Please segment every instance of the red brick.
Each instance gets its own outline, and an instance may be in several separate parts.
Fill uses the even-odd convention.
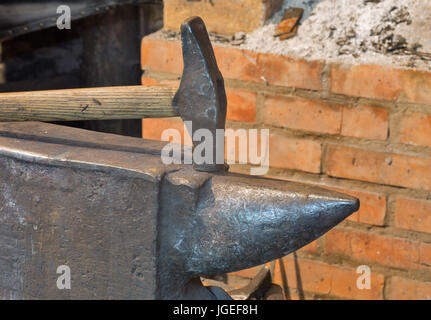
[[[257,62],[257,58],[258,54],[255,52],[233,48],[218,46],[214,46],[214,50],[217,62],[217,63],[224,78],[231,79],[249,81],[262,82],[261,76],[258,70]]]
[[[403,70],[403,78],[402,76],[403,84],[403,95],[400,99],[409,102],[421,104],[431,105],[431,73],[422,71],[414,70]]]
[[[161,85],[160,84],[160,82],[152,78],[146,77],[142,76],[144,77],[141,77],[141,84],[145,86]]]
[[[178,74],[182,74],[183,68],[183,63],[182,50],[179,42],[175,41],[160,40],[156,40],[146,37],[142,39],[141,50],[141,66],[143,70],[147,70],[147,69]]]
[[[421,243],[420,248],[420,263],[424,266],[431,267],[431,244],[423,243]]]
[[[342,135],[368,139],[385,140],[388,135],[388,110],[381,108],[361,105],[356,107],[345,107],[343,110],[343,117],[341,133]]]
[[[388,299],[399,300],[431,300],[431,282],[423,282],[404,278],[395,276],[390,279],[389,295]]]
[[[348,147],[331,145],[328,149],[327,160],[327,174],[331,176],[360,180],[403,187],[428,190],[431,190],[431,158],[410,156],[406,155],[380,152]]]
[[[311,61],[285,56],[270,54],[258,53],[251,51],[235,48],[214,45],[214,50],[217,62],[221,72],[226,79],[231,79],[257,82],[261,83],[268,81],[271,85],[275,85],[316,90],[322,90],[321,76],[323,69],[323,63],[319,61]],[[151,36],[143,38],[141,49],[141,61],[142,69],[166,72],[182,75],[183,65],[180,41],[158,40]]]
[[[247,278],[254,278],[262,268],[262,264],[258,266],[234,272],[229,273],[229,275],[233,275],[242,277]]]
[[[322,81],[321,77],[323,72],[324,64],[320,61],[310,61],[303,59],[265,53],[260,53],[258,57],[258,61],[260,73],[270,85],[273,85],[291,87],[315,90],[322,90]]]
[[[393,68],[388,66],[368,65],[351,66],[345,65],[333,64],[331,67],[331,92],[335,93],[376,99],[393,100],[397,100],[414,103],[431,105],[431,73],[414,70],[405,70]]]
[[[270,134],[269,143],[269,162],[271,167],[297,170],[315,173],[320,173],[321,154],[322,152],[320,143],[310,140],[283,136],[275,134]]]
[[[384,265],[398,268],[409,269],[425,269],[430,268],[421,262],[420,255],[420,242],[407,239],[378,235],[368,233],[344,230],[337,229],[333,229],[326,234],[325,239],[325,254],[337,254],[363,262],[375,262]]]
[[[256,93],[246,90],[231,89],[227,88],[226,91],[228,104],[227,107],[227,120],[231,120],[245,122],[256,122]]]
[[[353,214],[347,218],[347,220],[355,222],[381,226],[385,225],[386,205],[386,197],[383,195],[375,194],[343,189],[334,188],[334,190],[356,197],[360,200],[360,207],[359,211]]]
[[[416,145],[422,146],[431,147],[431,114],[410,113],[401,120],[400,128],[400,133],[399,142]]]
[[[290,255],[277,261],[274,271],[274,275],[273,282],[283,287],[285,291],[290,288],[301,289],[305,291],[320,294],[331,295],[336,297],[352,299],[382,299],[384,279],[383,275],[371,272],[371,290],[361,290],[357,289],[356,282],[360,274],[356,273],[356,269],[345,268],[320,262],[299,258],[295,261]]]
[[[402,90],[402,71],[391,67],[372,65],[366,65],[352,66],[333,64],[331,67],[331,85],[330,89],[333,93],[370,98],[390,100],[396,100]]]
[[[166,79],[162,80],[157,80],[153,78],[149,77],[142,76],[141,79],[141,84],[146,86],[161,85],[166,86],[179,87],[180,81],[178,80],[170,80]]]
[[[342,107],[339,105],[321,101],[295,97],[273,96],[266,96],[264,104],[263,119],[264,123],[277,126],[322,133],[336,134],[340,132],[341,121],[342,117]]]
[[[316,240],[312,242],[298,250],[298,251],[313,254],[317,254],[318,252],[318,247],[317,240]]]
[[[157,118],[153,118],[149,119],[142,119],[142,137],[145,139],[156,140],[161,141],[162,134],[164,130],[169,129],[175,129],[179,131],[181,136],[184,143],[184,126],[183,122],[179,119],[171,118],[165,118],[161,119]],[[191,145],[191,139],[186,129],[186,138],[185,145]]]
[[[396,199],[395,221],[395,225],[400,228],[423,232],[431,233],[431,201],[420,200],[400,197]]]

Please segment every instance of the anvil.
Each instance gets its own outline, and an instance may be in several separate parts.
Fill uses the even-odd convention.
[[[95,132],[36,122],[0,123],[0,297],[18,299],[156,299],[212,298],[200,285],[198,277],[221,274],[255,266],[286,255],[316,239],[358,209],[358,200],[352,197],[323,189],[295,183],[223,172],[210,173],[197,171],[190,165],[166,165],[161,162],[160,153],[165,143]],[[71,272],[71,288],[62,290],[57,287],[57,267],[67,265]]]
[[[0,123],[0,298],[65,299],[170,299],[195,298],[206,299],[228,297],[214,289],[204,289],[198,277],[221,274],[255,266],[286,255],[316,239],[359,208],[359,200],[346,195],[314,187],[289,182],[228,173],[224,164],[218,162],[166,165],[160,160],[164,143],[92,132],[36,122]],[[184,69],[179,90],[173,96],[171,88],[100,88],[75,91],[46,91],[0,95],[0,121],[43,120],[73,120],[91,117],[134,117],[162,115],[180,115],[184,120],[193,122],[193,128],[208,130],[213,133],[224,128],[226,116],[226,98],[223,78],[218,68],[203,20],[193,16],[182,25]],[[70,288],[57,285],[60,277],[57,270],[70,270]],[[218,150],[215,143],[211,150]]]

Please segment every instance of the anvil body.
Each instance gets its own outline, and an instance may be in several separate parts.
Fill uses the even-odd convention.
[[[9,299],[177,299],[184,298],[186,283],[199,276],[220,274],[254,266],[283,256],[309,243],[333,227],[358,208],[359,202],[351,197],[323,189],[282,181],[224,173],[213,174],[195,171],[190,165],[164,165],[159,155],[165,143],[100,133],[36,122],[0,124],[0,298]],[[59,289],[57,267],[67,265],[71,272],[71,289]]]

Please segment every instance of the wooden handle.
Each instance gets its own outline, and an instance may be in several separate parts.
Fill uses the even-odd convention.
[[[0,121],[62,121],[85,120],[124,119],[135,119],[157,117],[174,117],[178,115],[171,105],[176,89],[171,87],[161,86],[127,86],[123,87],[108,87],[77,89],[55,90],[9,93],[0,93]]]

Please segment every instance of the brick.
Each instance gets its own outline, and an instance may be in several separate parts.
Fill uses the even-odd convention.
[[[231,120],[245,122],[256,122],[256,93],[246,90],[231,89],[227,88],[226,91],[228,104],[227,107],[227,120]]]
[[[422,146],[431,147],[431,114],[414,113],[410,113],[404,117],[401,121],[400,126],[400,136],[398,141],[402,143]]]
[[[318,245],[317,240],[316,240],[312,242],[303,247],[298,250],[299,252],[303,252],[313,254],[317,254],[318,252]]]
[[[141,84],[145,86],[161,85],[160,84],[160,82],[154,79],[147,77],[141,77]]]
[[[149,37],[145,37],[142,41],[141,46],[141,66],[143,70],[147,70],[147,69],[178,74],[182,74],[183,68],[183,63],[182,50],[179,42],[175,41],[159,40],[153,39]]]
[[[417,70],[403,70],[403,78],[402,76],[403,84],[403,94],[401,100],[413,103],[431,105],[431,73]]]
[[[285,180],[307,184],[321,187],[327,189],[332,190],[350,195],[356,197],[360,200],[360,207],[358,211],[347,218],[347,220],[355,222],[368,224],[373,225],[382,226],[385,224],[386,208],[386,197],[382,194],[345,189],[329,186],[325,184],[312,183],[308,181],[305,181],[299,178],[293,178],[291,177],[287,178],[276,176],[267,176],[272,178]]]
[[[339,133],[341,124],[342,114],[342,107],[336,104],[332,104],[327,102],[296,97],[289,97],[269,95],[265,97],[263,116],[264,123],[276,126],[322,133],[335,134]]]
[[[291,57],[273,54],[260,53],[258,57],[259,73],[270,85],[274,85],[306,89],[315,90],[322,90],[323,87],[321,78],[323,73],[324,65],[322,61],[309,61],[305,59]]]
[[[249,33],[262,26],[266,20],[272,16],[272,14],[280,9],[282,2],[281,0],[240,0],[232,1],[228,0],[206,1],[174,0],[164,0],[164,29],[179,30],[180,26],[185,19],[189,17],[198,15],[204,20],[208,30],[216,33],[232,35],[240,31]]]
[[[311,61],[285,56],[261,53],[230,47],[220,46],[214,45],[214,51],[219,68],[224,78],[237,80],[250,81],[261,83],[268,81],[271,85],[275,85],[316,90],[322,90],[321,75],[323,71],[323,63],[319,61]],[[183,66],[181,45],[179,41],[159,40],[155,35],[151,35],[142,39],[141,50],[141,65],[143,70],[151,70],[171,73],[181,75],[183,70]]]
[[[229,79],[259,82],[263,82],[260,73],[258,69],[258,54],[255,52],[234,48],[218,46],[214,46],[214,50],[218,66],[224,78]]]
[[[142,138],[147,139],[161,141],[162,134],[164,130],[171,129],[176,129],[181,135],[183,142],[185,138],[185,145],[192,145],[190,136],[186,129],[186,136],[184,139],[184,125],[180,118],[165,118],[161,119],[157,118],[152,118],[150,119],[142,119]]]
[[[380,140],[385,140],[388,135],[388,111],[383,108],[359,105],[361,106],[344,107],[343,112],[343,116],[341,132],[342,135],[360,138]]]
[[[401,300],[431,300],[431,282],[424,282],[395,276],[390,279],[389,295],[388,299]]]
[[[289,288],[293,288],[324,295],[329,295],[341,298],[356,299],[383,299],[383,293],[384,276],[373,272],[371,274],[371,290],[361,290],[357,289],[356,282],[360,275],[356,273],[355,269],[341,267],[336,265],[331,265],[321,262],[305,259],[297,258],[296,261],[290,255],[277,261],[274,271],[274,275],[273,282],[281,286],[286,292]]]
[[[424,266],[431,267],[431,244],[423,243],[421,243],[420,248],[420,263]]]
[[[409,198],[404,198],[400,197],[396,199],[395,220],[395,225],[400,228],[416,231],[422,232],[431,233],[431,201],[413,199]]]
[[[357,96],[369,98],[389,100],[396,100],[399,96],[403,86],[402,79],[402,72],[400,70],[385,66],[369,65],[350,66],[346,65],[332,64],[331,67],[331,71],[330,92],[352,96]]]
[[[327,174],[331,176],[372,182],[396,186],[419,189],[431,190],[431,158],[410,156],[406,155],[380,152],[341,146],[332,145],[328,147],[327,158]]]
[[[254,278],[261,269],[262,268],[262,264],[258,266],[234,272],[229,273],[229,275],[240,276],[240,277],[249,278]]]
[[[406,70],[393,68],[389,66],[368,65],[348,66],[350,65],[331,64],[331,74],[330,89],[333,93],[377,99],[381,99],[393,101],[398,100],[413,103],[431,105],[431,73],[417,70]]]
[[[386,206],[386,198],[384,195],[362,192],[343,189],[334,188],[334,190],[356,197],[360,200],[360,207],[359,211],[353,214],[347,218],[347,220],[355,222],[368,224],[373,225],[382,226],[385,224]]]
[[[379,235],[361,232],[347,230],[333,229],[326,234],[325,239],[325,254],[336,254],[365,263],[374,262],[387,266],[405,269],[428,269],[430,268],[421,262],[420,253],[420,242],[406,239]]]
[[[321,156],[322,152],[320,143],[310,140],[290,137],[286,137],[276,134],[270,134],[269,143],[269,156],[270,154],[269,162],[271,167],[297,170],[315,173],[320,173]]]

